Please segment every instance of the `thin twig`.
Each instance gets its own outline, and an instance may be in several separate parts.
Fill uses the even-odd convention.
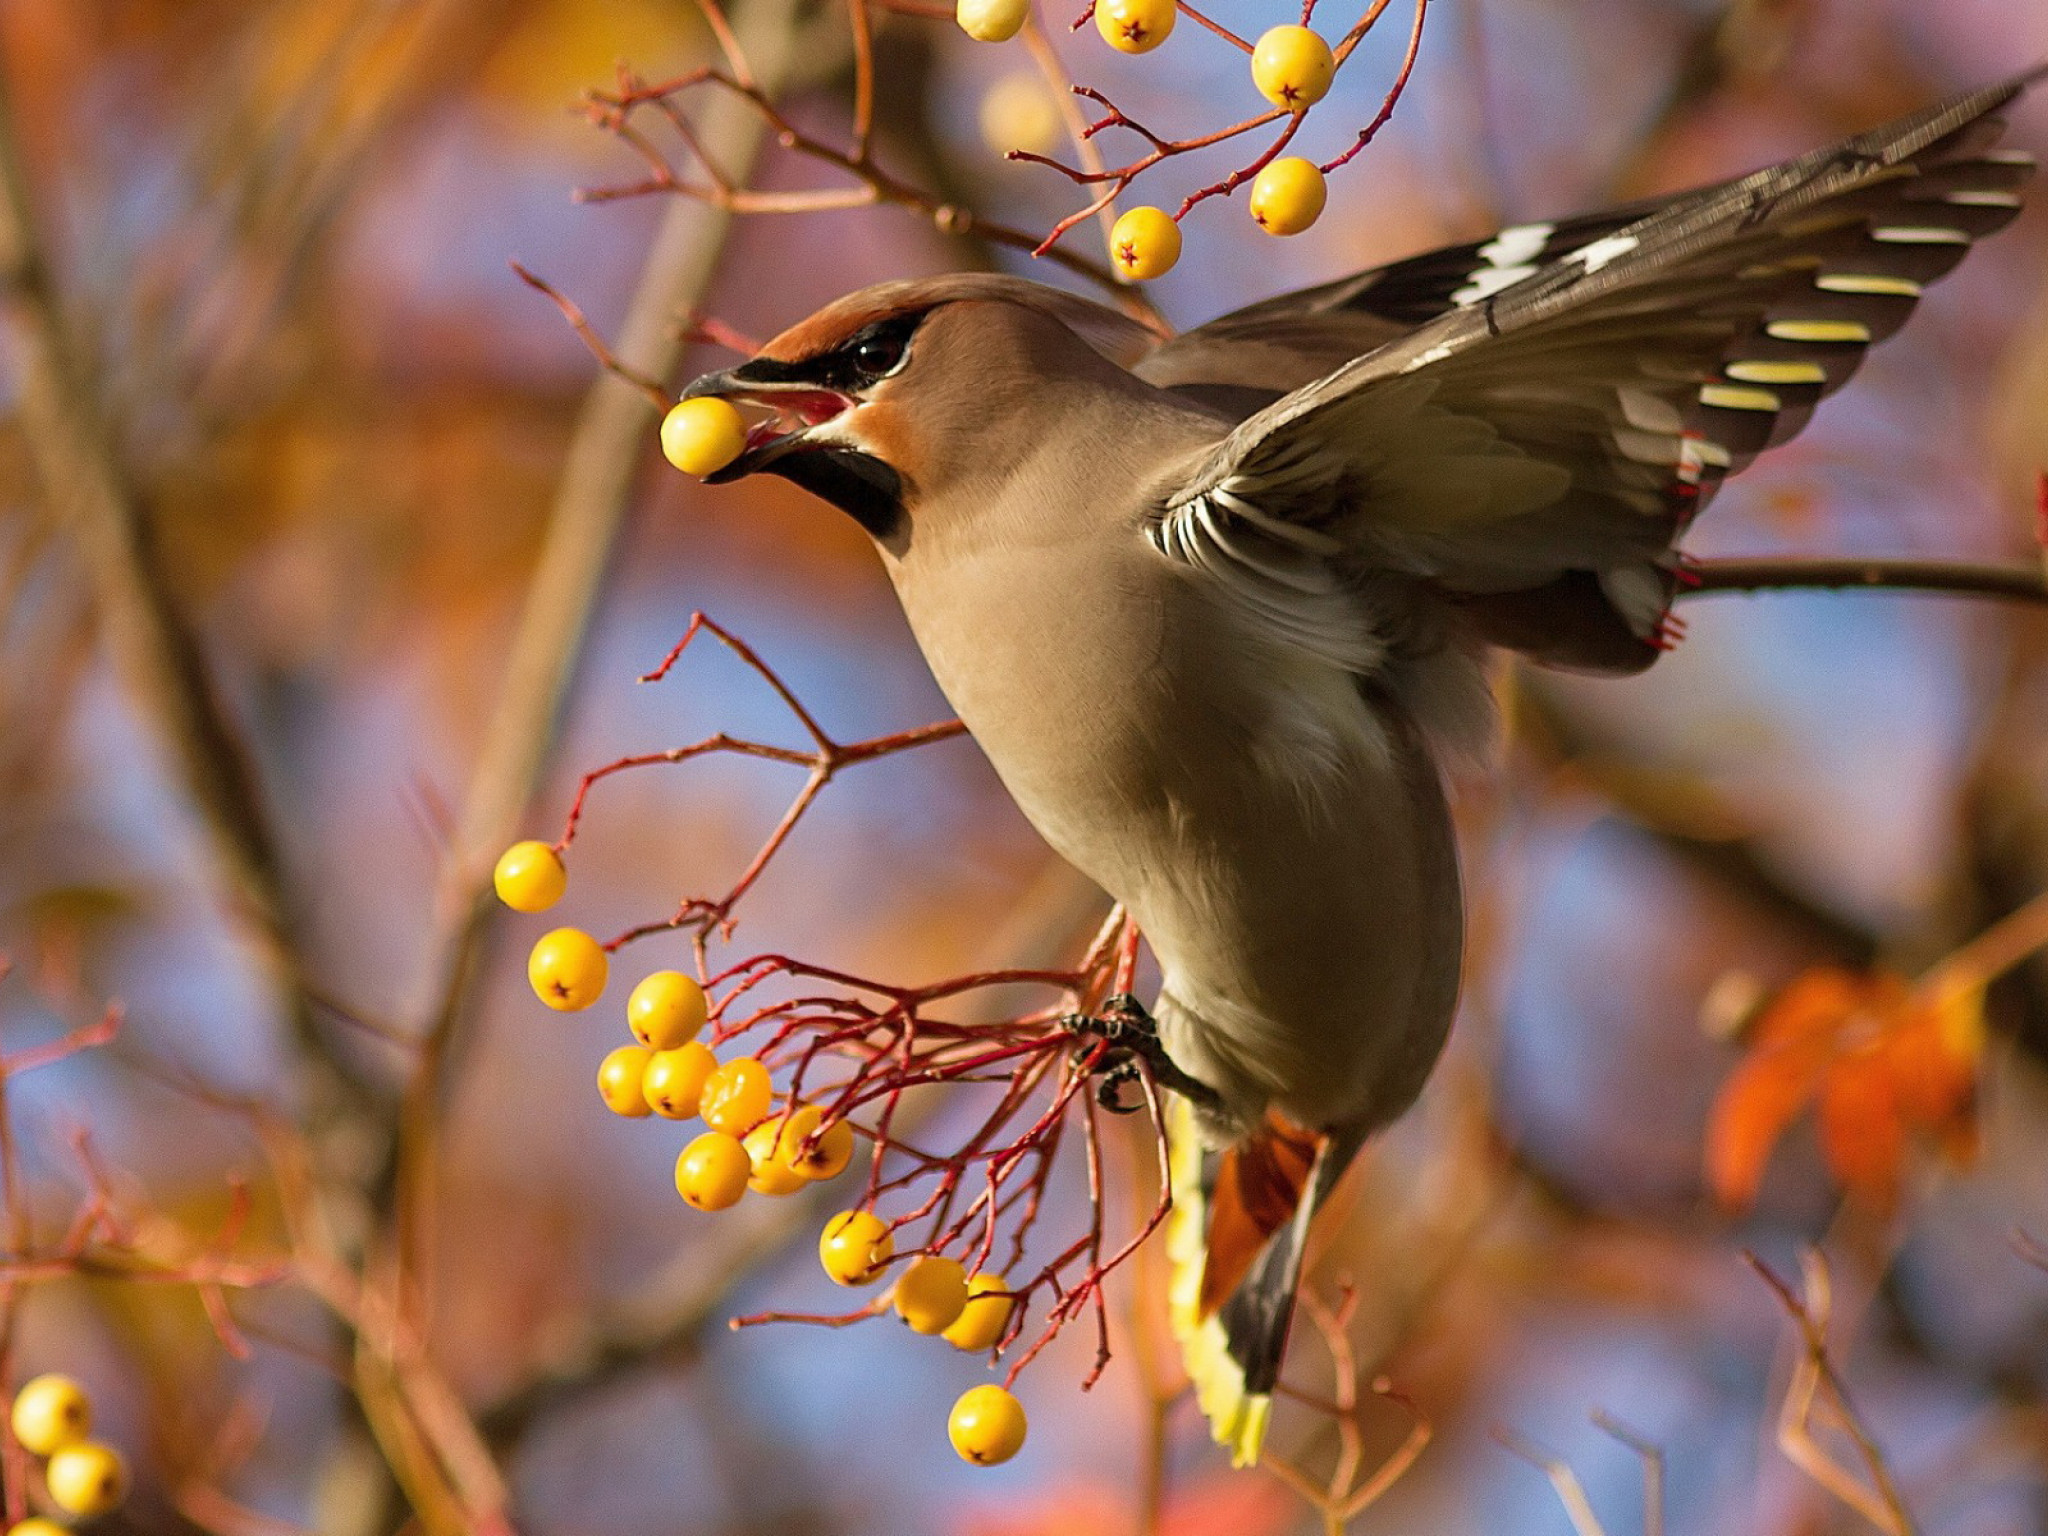
[[[1929,969],[1915,985],[1916,997],[1927,1006],[1940,1008],[1982,991],[2001,976],[2048,944],[2048,892],[2042,892],[2011,912]]]
[[[1605,1410],[1597,1410],[1590,1416],[1596,1426],[1634,1452],[1641,1461],[1644,1503],[1643,1536],[1663,1536],[1665,1460],[1662,1448],[1637,1431],[1622,1423]]]
[[[603,368],[645,394],[657,410],[665,410],[671,403],[670,393],[657,379],[622,362],[590,323],[581,308],[560,291],[517,261],[509,263],[513,272],[524,282],[550,299]]]
[[[1778,1440],[1787,1457],[1819,1485],[1888,1536],[1914,1536],[1915,1528],[1882,1452],[1852,1405],[1829,1351],[1827,1333],[1832,1310],[1832,1290],[1827,1264],[1817,1250],[1802,1254],[1803,1291],[1797,1292],[1754,1253],[1745,1253],[1744,1258],[1772,1292],[1798,1330],[1801,1348],[1781,1411]],[[1815,1439],[1812,1428],[1813,1406],[1817,1397],[1828,1405],[1830,1419],[1848,1436],[1863,1467],[1863,1480],[1833,1458]]]
[[[1561,1458],[1536,1445],[1505,1425],[1496,1425],[1492,1431],[1493,1437],[1514,1455],[1539,1469],[1546,1475],[1578,1536],[1607,1536],[1572,1466]]]
[[[560,1412],[652,1364],[688,1357],[728,1307],[732,1292],[758,1268],[783,1253],[800,1234],[816,1231],[820,1218],[833,1204],[844,1204],[844,1192],[824,1183],[803,1194],[754,1207],[756,1215],[710,1262],[693,1247],[637,1300],[598,1311],[575,1337],[480,1411],[479,1422],[493,1444],[514,1445],[539,1418]],[[1099,892],[1064,865],[1053,861],[1016,904],[1010,921],[991,939],[991,952],[1013,955],[1028,964],[1051,963],[1095,922],[1102,906]],[[905,1111],[892,1131],[892,1138],[915,1135],[914,1124],[930,1110]],[[968,1023],[995,1015],[969,1010]]]
[[[1718,593],[1814,589],[1836,590],[1867,589],[2003,598],[2027,602],[2048,602],[2048,577],[2041,568],[1933,560],[1829,558],[1815,559],[1766,558],[1758,559],[1707,559],[1687,563],[1680,598]]]

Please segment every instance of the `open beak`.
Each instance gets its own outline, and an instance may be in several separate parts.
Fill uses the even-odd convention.
[[[789,454],[814,446],[808,435],[812,429],[837,419],[856,404],[854,397],[807,382],[773,377],[784,365],[758,359],[735,368],[701,376],[684,389],[682,398],[719,397],[758,417],[749,427],[744,451],[732,463],[704,479],[706,484],[723,484],[764,469]]]

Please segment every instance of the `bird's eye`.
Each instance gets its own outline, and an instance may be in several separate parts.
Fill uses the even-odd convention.
[[[902,365],[908,345],[922,318],[921,314],[896,316],[876,324],[850,340],[840,353],[862,384],[873,383],[892,374]]]
[[[864,374],[872,378],[879,378],[892,370],[901,359],[907,337],[902,335],[877,334],[863,338],[854,347],[852,357],[855,366]]]

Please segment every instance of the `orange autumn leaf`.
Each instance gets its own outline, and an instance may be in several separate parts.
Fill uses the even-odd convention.
[[[1829,1169],[1847,1191],[1875,1210],[1888,1212],[1894,1203],[1906,1150],[1906,1128],[1901,1111],[1899,1087],[1890,1055],[1878,1047],[1840,1058],[1824,1073],[1819,1094],[1818,1119],[1822,1150]]]
[[[1907,1116],[1924,1125],[1935,1126],[1966,1111],[1975,1097],[1978,1063],[1984,1049],[1983,994],[1973,989],[1921,1010],[1908,1026],[1895,1032],[1888,1043]]]
[[[1718,1200],[1729,1209],[1743,1210],[1753,1203],[1772,1150],[1813,1096],[1828,1055],[1825,1041],[1810,1041],[1758,1050],[1741,1063],[1725,1083],[1710,1112],[1705,1143],[1706,1177]]]
[[[1768,1003],[1751,1026],[1752,1050],[1724,1085],[1711,1110],[1706,1135],[1706,1172],[1709,1185],[1723,1206],[1740,1211],[1753,1203],[1771,1151],[1814,1095],[1842,1022],[1866,1003],[1870,990],[1868,978],[1837,968],[1819,967],[1799,975]]]
[[[1821,1147],[1830,1171],[1852,1197],[1881,1209],[1894,1202],[1913,1133],[1930,1137],[1949,1157],[1966,1158],[1974,1144],[1974,1084],[1983,1042],[1980,992],[1946,996],[1932,1002],[1900,976],[1819,967],[1794,978],[1763,1011],[1750,1032],[1750,1053],[1730,1075],[1711,1109],[1705,1142],[1706,1180],[1723,1206],[1740,1211],[1753,1202],[1773,1148],[1808,1104],[1817,1100]]]
[[[1832,967],[1816,967],[1795,978],[1765,1007],[1751,1030],[1758,1048],[1797,1041],[1832,1042],[1850,1021],[1861,1015],[1877,1016],[1904,1005],[1910,988],[1905,980],[1888,972],[1862,974]]]

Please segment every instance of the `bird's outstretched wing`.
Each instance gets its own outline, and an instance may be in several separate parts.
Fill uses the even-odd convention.
[[[1481,241],[1447,247],[1367,270],[1330,283],[1285,293],[1228,313],[1180,333],[1156,347],[1133,371],[1161,387],[1256,384],[1280,395],[1307,384],[1333,369],[1457,308],[1476,303],[1650,214],[1662,204],[1651,200],[1559,221],[1512,226]]]
[[[1461,613],[1479,636],[1560,664],[1626,672],[1654,660],[1675,577],[1672,545],[1725,477],[1801,429],[1818,401],[1848,381],[1868,347],[1902,326],[1925,286],[1954,267],[1972,243],[2015,218],[2032,158],[1994,148],[2004,126],[1996,114],[2043,72],[2035,72],[1774,167],[1643,209],[1525,230],[1274,303],[1262,312],[1283,331],[1348,305],[1407,329],[1251,414],[1170,493],[1148,535],[1163,553],[1235,585],[1270,612],[1276,588],[1318,563]],[[1170,345],[1140,370],[1172,387],[1176,368]],[[1258,307],[1228,320],[1233,336],[1262,314]]]

